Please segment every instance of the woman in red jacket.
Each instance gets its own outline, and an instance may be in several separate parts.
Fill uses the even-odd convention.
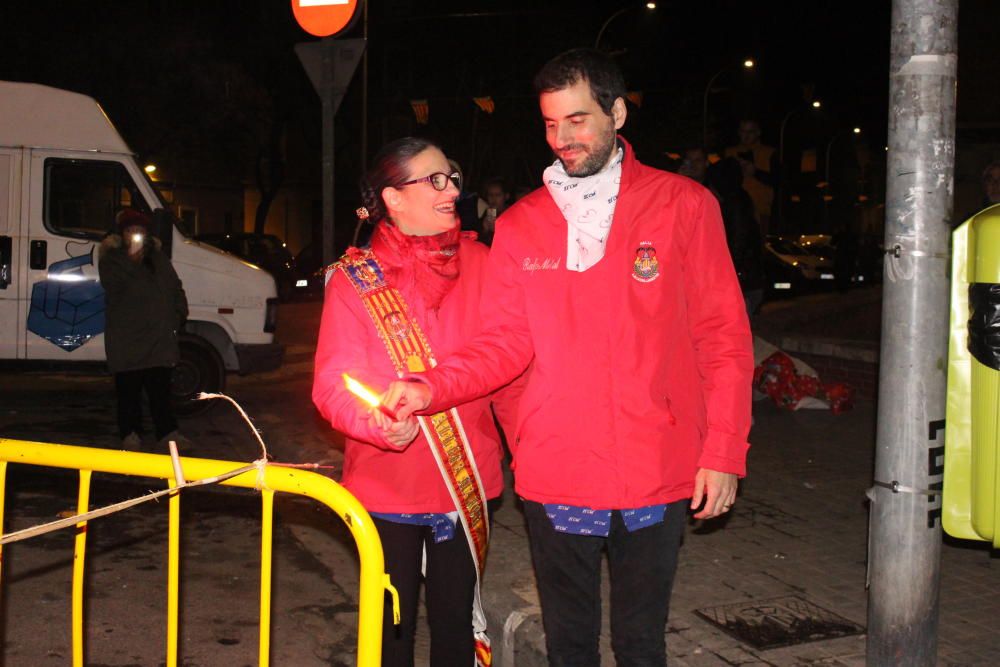
[[[461,233],[455,207],[461,181],[439,148],[425,139],[403,138],[382,148],[361,186],[365,214],[375,225],[370,248],[350,249],[329,275],[316,355],[313,401],[332,426],[346,435],[343,483],[371,513],[385,550],[387,572],[400,595],[401,625],[394,628],[388,604],[383,633],[383,665],[411,665],[422,557],[426,553],[425,586],[433,665],[468,665],[483,621],[476,591],[489,532],[484,500],[499,498],[503,483],[500,465],[502,449],[490,408],[490,397],[474,400],[418,423],[412,419],[384,430],[359,400],[344,388],[344,373],[373,388],[384,388],[402,373],[446,358],[479,330],[480,285],[488,252],[472,233]],[[511,399],[497,405],[501,423],[506,423]],[[457,483],[470,478],[478,484]],[[477,493],[462,493],[471,486]]]

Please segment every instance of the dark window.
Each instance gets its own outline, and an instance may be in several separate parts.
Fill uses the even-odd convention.
[[[115,214],[122,208],[127,206],[150,214],[150,209],[124,166],[117,162],[60,159],[50,158],[45,161],[45,177],[43,215],[46,228],[56,234],[86,238],[101,238],[114,227]]]
[[[198,221],[199,223],[198,208],[180,207],[179,212],[181,221],[186,229],[191,230],[196,234],[198,231]]]

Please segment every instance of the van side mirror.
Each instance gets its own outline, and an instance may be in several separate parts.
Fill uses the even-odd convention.
[[[8,236],[0,236],[0,289],[5,289],[12,283],[12,237]]]
[[[161,243],[161,248],[167,257],[172,257],[172,250],[173,230],[175,218],[166,208],[159,208],[152,211],[153,231]]]

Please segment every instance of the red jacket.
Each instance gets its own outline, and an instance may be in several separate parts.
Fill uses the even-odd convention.
[[[315,362],[313,400],[322,415],[339,431],[347,435],[342,482],[369,511],[393,513],[448,512],[456,510],[422,431],[404,451],[396,450],[383,439],[381,432],[368,418],[366,408],[344,388],[342,374],[347,373],[378,392],[398,377],[386,350],[356,290],[342,271],[335,271],[327,284]],[[459,252],[460,274],[436,310],[426,307],[409,279],[395,283],[428,339],[436,360],[442,361],[476,334],[480,325],[480,291],[489,249],[473,240],[474,236],[461,239]],[[490,408],[490,397],[465,402],[457,408],[469,439],[487,498],[499,497],[503,484],[501,469],[502,448]],[[372,248],[388,276],[415,260],[409,255],[402,259],[378,240],[377,233]],[[498,402],[498,414],[503,424],[508,417],[509,402]]]
[[[433,409],[480,395],[519,373],[534,356],[534,364],[521,401],[512,445],[517,493],[528,500],[616,509],[633,508],[691,497],[697,467],[745,475],[753,363],[751,337],[744,303],[726,244],[719,207],[710,192],[689,179],[643,166],[626,142],[621,184],[605,256],[594,267],[582,273],[565,270],[567,224],[544,187],[524,198],[501,216],[492,248],[484,298],[484,332],[472,344],[424,376],[433,389]],[[648,275],[654,257],[657,275],[646,283],[637,279]]]

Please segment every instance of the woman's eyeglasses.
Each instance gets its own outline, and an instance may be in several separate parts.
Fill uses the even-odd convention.
[[[401,187],[413,184],[429,182],[436,191],[444,191],[447,187],[450,180],[460,192],[462,187],[462,176],[457,172],[446,174],[441,172],[437,172],[425,177],[405,182],[395,187]]]

